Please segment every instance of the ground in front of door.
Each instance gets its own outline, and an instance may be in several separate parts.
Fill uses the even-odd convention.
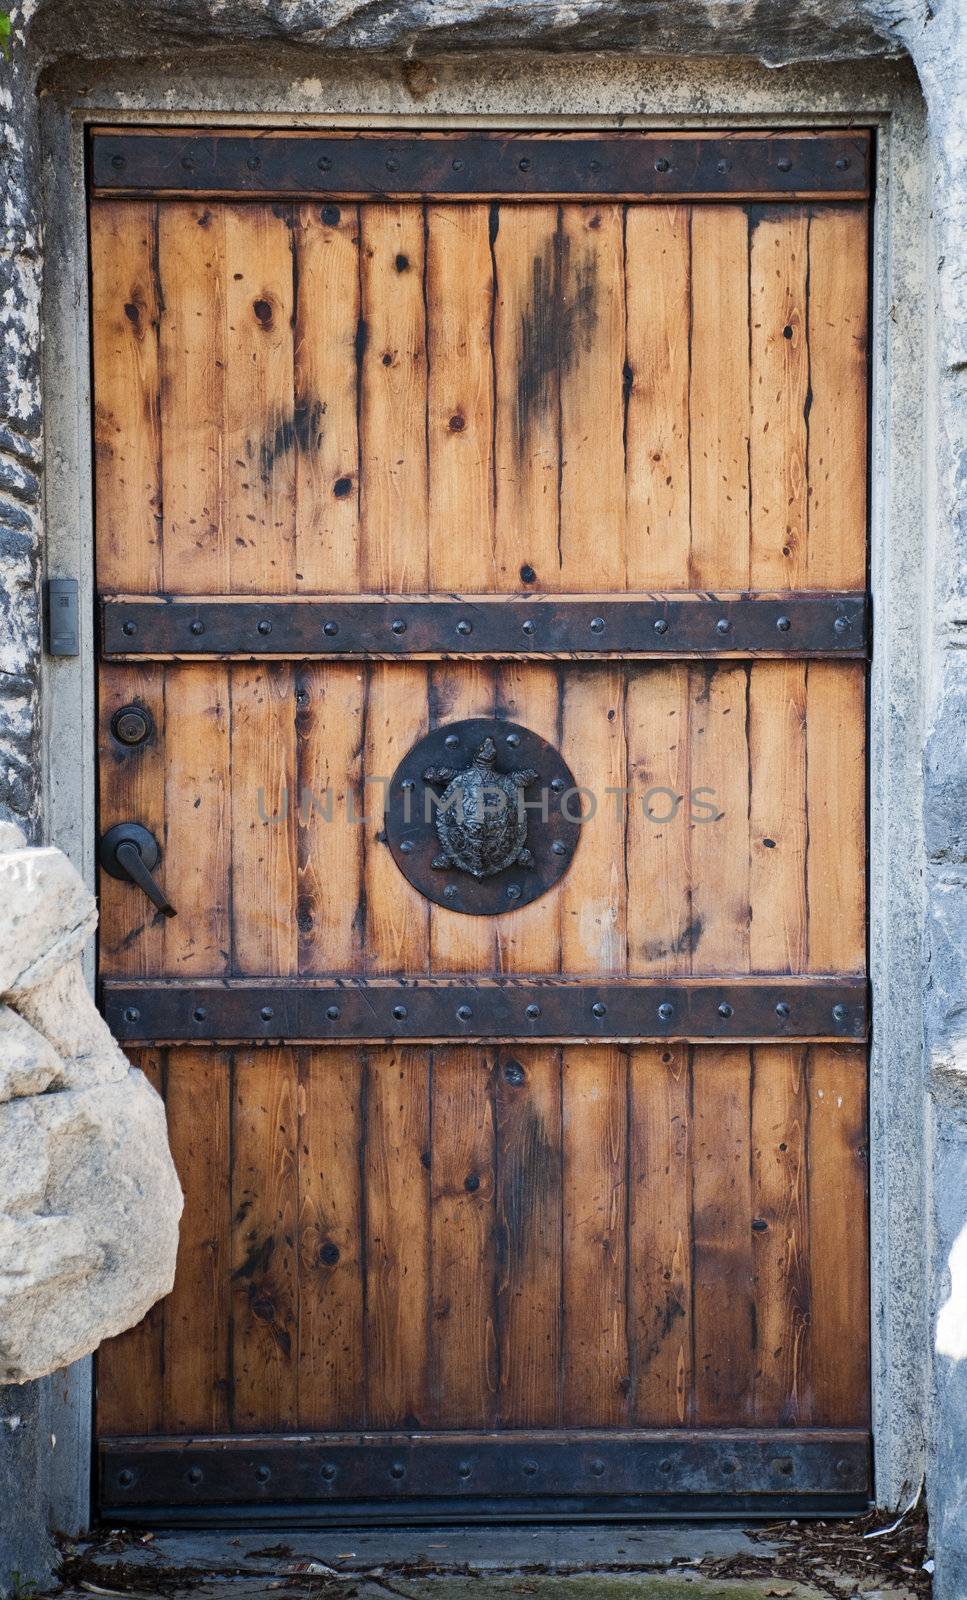
[[[632,1525],[545,1527],[221,1531],[105,1532],[94,1540],[65,1546],[59,1600],[82,1600],[91,1594],[183,1600],[249,1600],[276,1593],[283,1600],[384,1600],[393,1595],[408,1600],[524,1600],[764,1600],[771,1596],[794,1600],[841,1600],[861,1594],[867,1600],[924,1600],[931,1592],[925,1518],[914,1512],[890,1533],[891,1519],[876,1513],[842,1522],[785,1523],[745,1530],[735,1525]]]

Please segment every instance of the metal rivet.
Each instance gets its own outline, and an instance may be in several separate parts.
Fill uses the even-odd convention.
[[[777,167],[780,172],[787,173],[791,170],[792,162],[789,157],[780,157],[777,161]]]
[[[850,1464],[845,1458],[839,1458],[835,1464],[835,1470],[838,1475],[842,1477],[847,1477],[850,1473]]]
[[[193,636],[200,636],[205,632],[204,624],[200,619],[196,619],[190,623],[190,631]]]
[[[412,791],[415,787],[413,779],[405,779],[401,781],[401,789],[405,791]]]
[[[603,1018],[606,1014],[607,1008],[604,1003],[599,1001],[592,1004],[591,1009],[592,1015],[597,1018]]]
[[[330,1482],[334,1480],[337,1474],[337,1467],[333,1464],[328,1462],[323,1464],[321,1471],[321,1475],[323,1479]]]
[[[555,840],[552,844],[551,848],[553,853],[560,856],[566,854],[567,847],[562,840]]]
[[[181,158],[181,165],[184,170],[191,172],[194,170],[194,163],[190,156],[186,155]]]
[[[732,1475],[736,1472],[738,1464],[733,1460],[725,1460],[723,1463],[723,1472],[728,1475]]]
[[[561,777],[556,777],[551,780],[550,787],[553,792],[558,793],[563,792],[566,786],[565,782]]]
[[[393,1006],[393,1016],[395,1020],[400,1021],[405,1020],[407,1016],[407,1007],[400,1005]]]
[[[272,623],[266,619],[261,619],[257,625],[257,630],[259,634],[265,636],[271,633],[272,629]]]
[[[504,1076],[507,1082],[515,1085],[519,1085],[524,1082],[525,1074],[521,1065],[515,1061],[508,1061],[504,1068]]]
[[[339,624],[331,620],[324,623],[323,631],[326,636],[331,637],[336,636],[339,630],[338,625]]]
[[[203,1470],[198,1466],[192,1466],[186,1473],[186,1481],[190,1484],[197,1485],[203,1481]]]
[[[264,1464],[260,1464],[256,1469],[255,1474],[257,1481],[264,1483],[270,1480],[271,1474],[270,1468]]]
[[[605,1468],[605,1464],[599,1457],[590,1462],[589,1466],[591,1474],[599,1477],[604,1474]]]
[[[122,154],[116,153],[111,158],[111,165],[114,170],[118,171],[123,170],[126,164],[126,159]]]
[[[473,1013],[470,1005],[462,1004],[457,1008],[456,1015],[462,1021],[467,1021],[471,1019]]]
[[[137,630],[137,625],[134,621],[128,620],[122,624],[122,631],[124,635],[129,637],[134,635]]]
[[[786,632],[790,630],[791,624],[789,617],[782,615],[777,620],[777,629],[782,632]]]
[[[516,884],[509,884],[506,890],[506,897],[511,900],[515,900],[520,898],[521,892],[520,886]]]
[[[193,1020],[200,1023],[207,1019],[207,1012],[206,1008],[199,1006],[194,1009],[192,1014]]]
[[[663,1473],[668,1473],[671,1469],[671,1462],[667,1459],[663,1459],[659,1464],[659,1470]]]
[[[537,1474],[539,1470],[538,1463],[531,1459],[527,1459],[522,1464],[522,1469],[525,1475],[529,1476],[533,1476]]]
[[[458,1465],[458,1475],[463,1479],[468,1479],[472,1474],[473,1468],[471,1463],[467,1461],[461,1461]]]
[[[535,1003],[531,1003],[527,1005],[525,1013],[528,1019],[535,1020],[539,1018],[541,1014],[541,1008]]]
[[[834,621],[833,627],[836,632],[841,634],[847,631],[850,627],[850,621],[847,617],[841,616],[837,616]]]
[[[788,1476],[792,1475],[793,1469],[793,1464],[791,1459],[787,1458],[778,1458],[770,1462],[770,1467],[773,1472],[784,1476]]]
[[[404,1478],[406,1469],[402,1462],[394,1462],[390,1469],[390,1473],[391,1477],[398,1480]]]
[[[125,1468],[120,1471],[117,1478],[118,1485],[122,1488],[129,1488],[135,1483],[135,1475],[132,1470]]]
[[[447,885],[443,891],[445,899],[452,900],[456,898],[459,893],[455,885]]]
[[[464,160],[457,158],[452,161],[452,167],[454,171],[462,171],[464,166]]]
[[[604,618],[596,617],[591,620],[590,625],[591,632],[598,633],[603,632],[605,625]]]
[[[317,161],[317,166],[320,171],[330,171],[332,167],[332,160],[327,156],[323,156]]]
[[[406,631],[407,625],[406,620],[399,618],[392,620],[391,628],[394,634],[401,635]]]
[[[716,631],[723,635],[731,631],[731,623],[728,618],[722,617],[717,620],[716,625]]]
[[[340,1014],[338,1006],[330,1005],[326,1010],[326,1018],[331,1021],[338,1020]]]
[[[446,735],[445,742],[444,740],[446,748],[453,749],[459,745],[459,736],[454,734]]]
[[[399,844],[400,852],[406,854],[412,853],[414,846],[412,840],[406,839]]]
[[[269,1006],[263,1006],[260,1012],[260,1016],[263,1021],[268,1021],[272,1019],[274,1014],[273,1008]]]
[[[465,636],[469,635],[472,631],[472,624],[468,619],[462,618],[457,622],[456,630],[460,635]]]
[[[135,1007],[127,1007],[123,1013],[123,1020],[127,1023],[131,1024],[136,1023],[140,1020],[141,1014],[139,1009]]]
[[[666,158],[659,158],[655,163],[655,170],[663,174],[669,170],[670,164]]]
[[[718,1015],[724,1019],[730,1018],[733,1014],[733,1007],[728,1003],[723,1001],[717,1006]]]
[[[394,172],[398,170],[399,163],[397,159],[390,157],[385,163],[387,171]]]
[[[724,159],[719,159],[716,164],[717,173],[724,174],[730,169],[730,163]]]
[[[663,618],[658,618],[654,624],[654,632],[659,635],[664,635],[668,629],[668,624],[667,620]]]
[[[662,1002],[658,1008],[658,1017],[663,1022],[667,1022],[671,1020],[674,1015],[674,1009],[673,1005],[667,1002]]]
[[[525,619],[522,624],[522,631],[527,635],[533,635],[536,626],[533,620],[529,619]]]
[[[514,732],[510,732],[506,737],[506,742],[508,746],[515,748],[520,745],[520,735]]]
[[[518,169],[522,172],[526,172],[530,170],[531,163],[529,158],[523,157],[518,162]]]
[[[848,157],[842,156],[836,159],[835,164],[836,170],[844,171],[848,169],[850,165],[850,161]]]
[[[248,157],[247,164],[248,169],[252,171],[258,171],[261,167],[261,158],[255,155]]]
[[[846,1020],[847,1012],[845,1005],[841,1004],[836,1004],[832,1009],[832,1016],[834,1021],[839,1024],[843,1023]]]
[[[787,1019],[790,1014],[790,1007],[788,1003],[781,1001],[775,1005],[775,1014],[781,1019]]]

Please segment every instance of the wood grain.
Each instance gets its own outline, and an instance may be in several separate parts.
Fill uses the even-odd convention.
[[[164,785],[167,824],[161,874],[178,915],[164,922],[164,970],[172,975],[227,973],[231,962],[232,875],[232,786],[244,777],[231,763],[229,674],[233,669],[226,664],[210,663],[203,666],[171,666],[166,673],[165,770]]]
[[[668,1048],[640,1047],[631,1051],[629,1062],[629,1189],[628,1248],[632,1269],[629,1275],[629,1317],[633,1380],[629,1418],[635,1425],[680,1426],[688,1421],[692,1382],[692,1306],[690,1072],[687,1046]]]
[[[750,246],[750,390],[751,582],[755,588],[795,589],[808,587],[808,488],[806,464],[808,429],[812,405],[809,350],[807,346],[807,217],[783,208],[755,208],[752,212]]]
[[[796,1427],[808,1421],[808,1365],[812,1323],[808,1270],[810,1246],[807,1188],[807,1143],[808,1114],[805,1047],[758,1046],[752,1051],[752,1250],[756,1337],[753,1406],[755,1421],[769,1426]]]
[[[690,943],[692,975],[749,971],[750,954],[749,779],[747,731],[749,670],[743,666],[707,665],[690,668],[690,776],[692,788],[690,861],[691,871]]]
[[[809,907],[808,971],[863,971],[866,963],[865,675],[862,666],[843,663],[832,669],[825,663],[812,662],[806,667],[808,806],[807,892]]]
[[[366,690],[365,669],[349,663],[305,664],[295,671],[295,716],[298,795],[290,796],[290,803],[297,806],[298,893],[297,897],[298,969],[303,974],[360,971],[365,937],[364,867],[367,804],[380,808],[380,789],[365,790],[363,769]]]
[[[806,663],[759,663],[749,671],[748,729],[750,894],[751,918],[749,933],[750,966],[754,972],[802,972],[806,958],[809,909],[806,896],[806,858],[808,838],[807,785]]]
[[[867,1425],[869,1420],[869,1306],[867,1096],[864,1052],[854,1048],[818,1045],[810,1047],[807,1066],[810,1153],[808,1217],[811,1246],[809,1264],[811,1322],[810,1345],[811,1395],[810,1420],[817,1425]]]
[[[233,970],[238,974],[273,973],[282,975],[297,972],[298,931],[293,912],[297,888],[297,798],[293,792],[296,776],[295,697],[291,669],[285,665],[235,665],[230,668],[232,791]]]
[[[690,714],[689,668],[671,664],[654,669],[634,669],[628,674],[626,700],[627,773],[626,836],[628,967],[629,975],[686,975],[690,970],[696,930],[692,917],[691,845],[692,825],[689,718]]]

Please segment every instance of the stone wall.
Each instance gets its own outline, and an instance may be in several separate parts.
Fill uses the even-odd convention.
[[[43,835],[38,588],[42,414],[39,355],[42,179],[35,92],[71,78],[96,85],[99,73],[128,60],[159,68],[190,55],[201,72],[228,58],[249,73],[255,107],[261,73],[297,71],[311,84],[311,60],[340,59],[351,84],[355,63],[373,56],[403,81],[399,102],[419,110],[441,51],[471,56],[483,77],[498,51],[750,58],[770,65],[908,57],[916,68],[929,115],[932,206],[927,292],[931,329],[924,400],[924,446],[930,471],[919,518],[927,533],[922,596],[909,595],[928,666],[923,713],[922,815],[906,809],[899,825],[923,865],[922,898],[912,895],[900,910],[914,926],[922,1003],[923,1060],[912,1050],[908,1064],[926,1111],[927,1142],[906,1154],[928,1197],[922,1240],[931,1325],[940,1317],[935,1361],[921,1347],[892,1351],[893,1360],[914,1365],[931,1385],[927,1487],[937,1552],[937,1593],[945,1600],[960,1600],[967,1563],[967,1371],[962,1337],[967,1173],[967,620],[967,39],[959,0],[592,0],[405,0],[379,7],[366,0],[73,0],[27,0],[15,8],[11,59],[0,80],[5,145],[3,235],[0,245],[0,651],[0,813],[17,819],[35,840]],[[4,1494],[4,1439],[8,1471],[28,1485],[43,1444],[46,1392],[21,1387],[0,1401],[0,1504]],[[15,1530],[23,1572],[30,1542],[21,1518]],[[4,1433],[3,1406],[25,1421]],[[874,1231],[895,1225],[874,1208]],[[920,1299],[920,1277],[915,1274],[906,1296]],[[877,626],[884,634],[897,620],[878,614]],[[43,1565],[38,1524],[32,1558]],[[909,809],[909,791],[899,789],[895,804]],[[890,1123],[890,1104],[875,1109],[876,1115]],[[877,1029],[890,1030],[885,1006]]]

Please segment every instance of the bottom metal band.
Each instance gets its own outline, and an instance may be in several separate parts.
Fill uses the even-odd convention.
[[[154,1506],[181,1509],[279,1503],[315,1507],[446,1500],[512,1502],[532,1499],[633,1504],[687,1497],[698,1505],[718,1497],[761,1497],[771,1506],[779,1499],[820,1497],[840,1504],[865,1502],[870,1486],[870,1438],[860,1430],[687,1430],[584,1432],[334,1435],[105,1439],[100,1444],[100,1498],[112,1516]]]

